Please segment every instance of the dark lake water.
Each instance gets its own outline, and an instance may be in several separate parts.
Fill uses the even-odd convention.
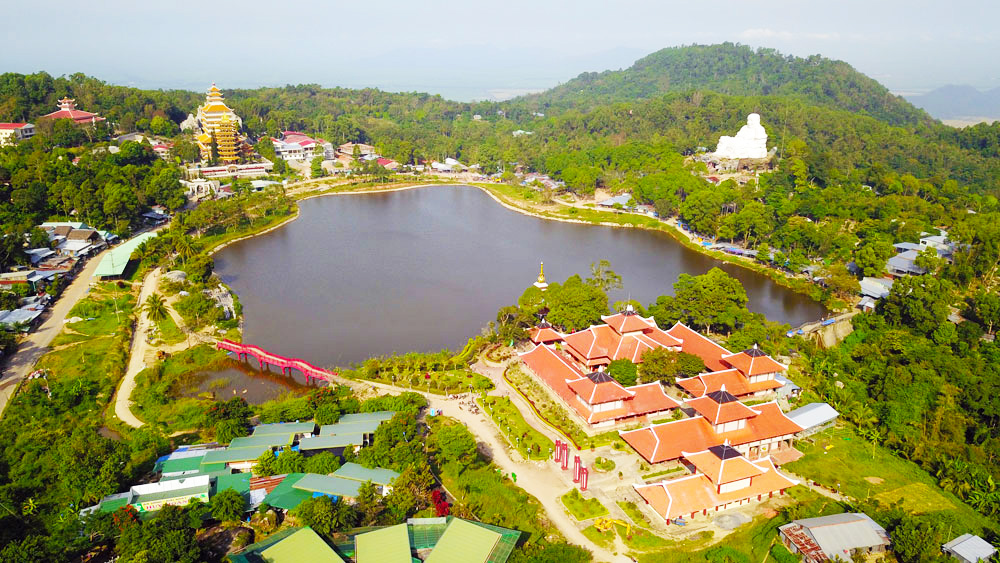
[[[494,318],[499,307],[513,303],[535,279],[542,260],[549,281],[561,281],[575,273],[588,277],[590,263],[606,258],[623,279],[624,289],[612,292],[611,301],[632,297],[646,304],[671,291],[679,273],[702,274],[717,265],[741,281],[747,290],[750,310],[764,313],[769,319],[794,325],[823,316],[822,306],[758,274],[719,262],[684,247],[665,233],[556,222],[534,218],[504,208],[476,188],[445,186],[376,194],[321,197],[301,202],[300,218],[278,230],[227,247],[215,255],[216,271],[241,297],[245,315],[244,340],[285,356],[300,357],[321,366],[345,365],[374,355],[459,348]]]

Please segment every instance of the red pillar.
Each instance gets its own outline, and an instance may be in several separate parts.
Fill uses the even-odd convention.
[[[564,442],[563,445],[561,460],[561,466],[562,470],[568,469],[569,460],[568,449],[568,445]]]
[[[557,439],[555,443],[554,454],[554,462],[559,463],[561,459],[562,447],[562,441]]]
[[[580,456],[576,455],[574,461],[574,473],[573,482],[576,483],[580,481],[580,470],[582,466]]]
[[[589,477],[589,470],[585,467],[581,467],[581,491],[586,491],[588,483]]]

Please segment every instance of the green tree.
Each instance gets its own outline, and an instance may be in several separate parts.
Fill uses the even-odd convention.
[[[451,425],[441,428],[435,435],[437,446],[443,457],[450,462],[458,462],[464,464],[468,463],[476,456],[476,441],[473,435],[469,432],[467,428],[461,425]]]
[[[608,366],[607,373],[623,386],[631,386],[637,383],[638,370],[636,364],[626,359],[620,359],[612,361]]]
[[[312,159],[311,164],[311,178],[323,178],[326,174],[324,169],[322,166],[323,160],[323,156],[317,156]]]
[[[255,460],[255,464],[253,468],[253,473],[255,476],[266,477],[278,474],[276,457],[272,451],[268,450],[263,453]]]
[[[887,261],[894,253],[894,248],[890,243],[880,239],[864,241],[855,253],[854,259],[855,263],[865,276],[881,276],[885,271]]]
[[[621,289],[623,286],[621,276],[613,271],[609,260],[603,259],[598,262],[591,263],[590,267],[591,271],[591,277],[587,279],[587,283],[601,289],[602,292],[606,293],[611,289]]]
[[[224,490],[216,493],[211,499],[210,503],[212,517],[218,520],[226,522],[236,522],[241,520],[246,510],[246,503],[244,497],[234,489],[228,488]]]
[[[304,472],[309,473],[314,473],[324,475],[334,473],[341,465],[340,457],[330,452],[321,452],[306,458],[304,466]]]
[[[643,382],[659,381],[667,385],[673,385],[677,378],[692,377],[706,371],[703,361],[697,356],[683,352],[675,352],[665,348],[659,348],[645,352],[642,356],[642,361],[637,368]]]
[[[150,321],[154,323],[158,323],[164,320],[169,314],[165,299],[160,295],[154,292],[148,296],[143,305],[143,309]]]
[[[608,304],[607,295],[598,287],[585,283],[578,274],[569,278],[562,284],[551,284],[544,296],[545,302],[549,309],[548,319],[552,324],[563,327],[566,331],[576,331],[600,322],[601,316],[608,313]]]
[[[704,329],[710,333],[713,328],[731,331],[750,318],[746,306],[748,300],[746,292],[741,283],[718,268],[712,268],[708,273],[698,276],[681,274],[674,286],[675,296],[661,296],[648,309],[660,326],[671,326],[676,320],[698,329]]]
[[[299,473],[304,472],[306,461],[304,456],[299,452],[293,451],[289,449],[285,449],[277,458],[275,465],[275,472],[278,474]]]
[[[952,295],[953,287],[951,283],[931,275],[903,277],[895,281],[889,295],[880,305],[881,312],[890,323],[906,326],[924,335],[929,335],[946,319]]]
[[[219,421],[215,425],[215,433],[216,441],[220,443],[229,443],[235,438],[247,436],[248,432],[246,424],[238,420],[229,419]]]

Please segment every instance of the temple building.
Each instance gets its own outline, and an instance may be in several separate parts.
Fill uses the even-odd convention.
[[[195,136],[202,159],[209,160],[213,158],[212,143],[214,138],[219,162],[223,164],[237,164],[245,148],[245,140],[238,134],[243,122],[225,103],[223,95],[213,82],[206,96],[206,102],[198,108],[196,120],[202,132]]]
[[[94,124],[105,121],[105,118],[99,116],[95,113],[88,112],[76,109],[75,99],[64,97],[58,103],[58,110],[40,117],[39,119],[70,119],[79,124]]]
[[[692,518],[763,500],[770,498],[776,493],[783,494],[785,489],[797,485],[798,481],[793,480],[781,474],[768,456],[755,462],[748,459],[735,449],[725,443],[694,452],[682,452],[683,463],[691,473],[690,475],[649,484],[637,484],[632,486],[636,491],[654,511],[668,523],[680,517]]]
[[[775,401],[751,406],[746,406],[724,388],[685,402],[696,413],[693,417],[651,426],[631,431],[620,432],[621,437],[650,463],[659,463],[681,459],[685,452],[700,451],[726,443],[751,460],[791,449],[793,437],[803,429],[786,416]]]
[[[718,360],[729,368],[696,376],[677,380],[679,386],[696,398],[723,389],[738,397],[758,396],[771,393],[785,384],[777,378],[787,372],[787,367],[768,356],[756,346],[738,353],[725,355]]]
[[[643,318],[629,305],[625,311],[614,315],[601,317],[605,323],[564,336],[565,350],[577,361],[588,369],[608,365],[612,360],[627,359],[635,363],[640,363],[642,355],[646,351],[659,348],[667,348],[674,351],[681,351],[682,342],[658,328],[653,318]]]
[[[659,382],[625,387],[601,370],[585,373],[565,354],[548,345],[538,344],[531,350],[519,355],[524,364],[574,412],[594,427],[612,426],[618,423],[632,422],[666,414],[679,406],[678,402],[667,396]],[[534,334],[540,338],[546,338],[544,331],[554,331],[546,326]]]

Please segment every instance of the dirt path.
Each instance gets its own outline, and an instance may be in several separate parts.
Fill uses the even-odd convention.
[[[63,329],[65,320],[72,307],[88,293],[94,272],[107,250],[91,258],[50,309],[43,314],[44,321],[22,341],[16,352],[6,363],[0,383],[0,413],[2,413],[17,387],[18,383],[29,374],[40,357],[50,350],[50,343]]]
[[[137,428],[144,424],[130,411],[131,401],[130,397],[135,387],[135,376],[146,367],[145,358],[150,348],[147,337],[151,324],[145,312],[141,309],[147,298],[155,291],[162,270],[156,268],[144,277],[137,302],[138,318],[133,335],[128,366],[115,397],[115,413],[118,418],[130,426]]]

